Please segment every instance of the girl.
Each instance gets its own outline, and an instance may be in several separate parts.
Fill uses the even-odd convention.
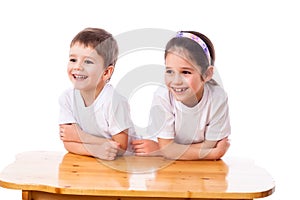
[[[200,33],[192,31],[181,31],[167,43],[165,51],[165,63],[166,67],[165,74],[165,81],[166,87],[161,87],[155,92],[152,107],[149,126],[148,133],[157,136],[160,151],[164,157],[171,159],[189,160],[210,159],[220,159],[225,153],[229,146],[229,142],[227,138],[231,132],[228,109],[227,96],[224,90],[212,78],[214,69],[215,55],[213,44],[206,36]]]

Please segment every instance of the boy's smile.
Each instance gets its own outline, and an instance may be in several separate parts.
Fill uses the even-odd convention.
[[[104,64],[103,58],[99,55],[97,53],[95,49],[89,47],[85,47],[85,46],[78,43],[75,43],[70,49],[68,68],[67,72],[68,72],[69,77],[74,86],[74,88],[79,90],[82,92],[88,93],[92,92],[96,95],[100,93],[106,82],[103,80]]]
[[[73,74],[74,79],[79,80],[83,80],[88,78],[88,76],[83,75]]]

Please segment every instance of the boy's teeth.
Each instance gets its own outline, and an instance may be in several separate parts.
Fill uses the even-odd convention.
[[[73,76],[77,79],[86,79],[87,77],[88,76],[80,75],[75,75]]]

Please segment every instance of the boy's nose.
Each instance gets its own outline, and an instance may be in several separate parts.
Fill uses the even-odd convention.
[[[83,63],[79,62],[73,66],[73,70],[75,70],[79,71],[83,69],[82,64]]]

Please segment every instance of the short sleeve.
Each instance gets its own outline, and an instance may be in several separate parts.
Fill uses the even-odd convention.
[[[117,93],[113,95],[113,101],[112,99],[109,111],[110,110],[108,118],[109,133],[110,131],[111,135],[115,135],[125,130],[133,127],[133,124],[131,118],[130,112],[130,108],[127,100],[122,96]]]
[[[59,124],[76,123],[76,121],[73,115],[73,109],[72,111],[73,104],[73,100],[72,89],[69,89],[62,93],[62,94],[59,98],[59,107],[60,105],[59,118],[58,122]]]
[[[206,140],[217,141],[222,139],[230,135],[231,131],[229,115],[228,100],[227,96],[224,91],[224,93],[221,93],[221,95],[215,95],[213,96],[210,114],[210,120],[208,125],[207,126],[205,136]]]
[[[154,94],[152,103],[150,113],[149,121],[147,129],[147,134],[149,137],[153,137],[167,139],[174,139],[175,135],[174,126],[174,120],[175,120],[174,116],[173,109],[170,98],[169,93],[167,89],[163,87],[159,87],[155,93]]]

